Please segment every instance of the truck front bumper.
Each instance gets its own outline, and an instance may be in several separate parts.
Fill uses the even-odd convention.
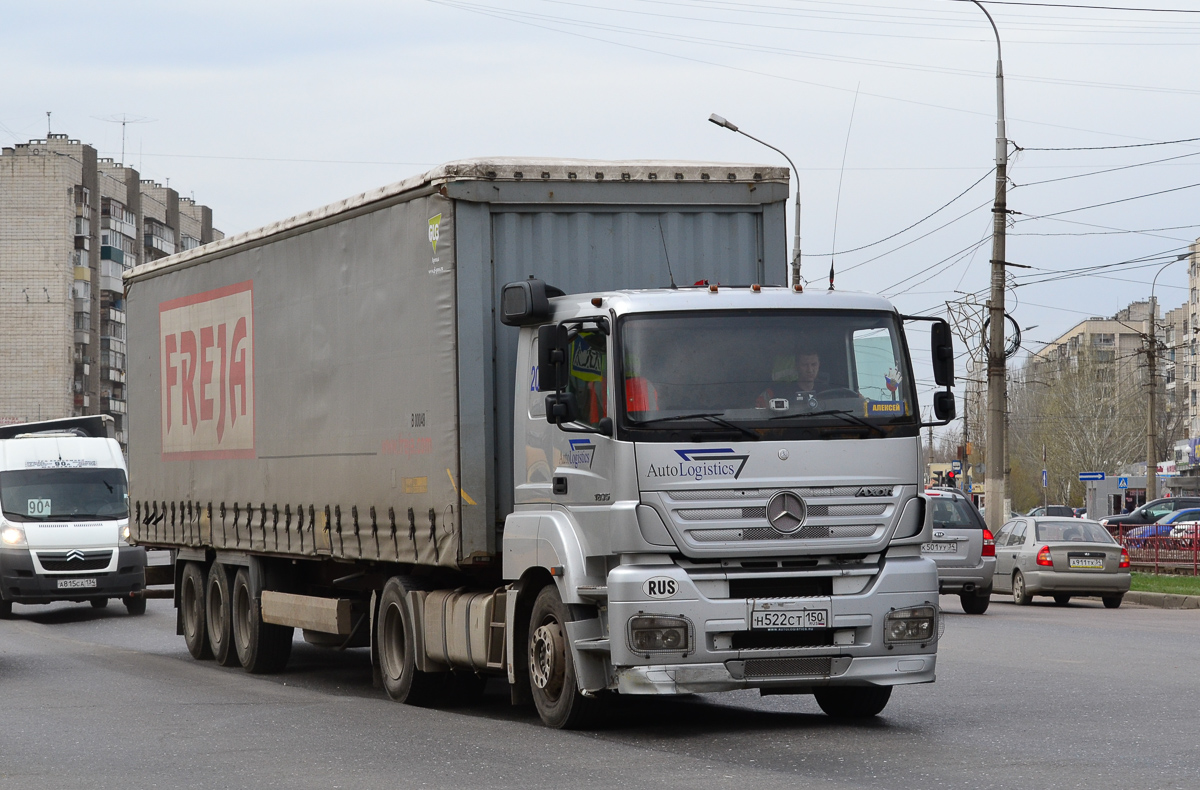
[[[786,658],[765,658],[729,661],[718,663],[623,667],[616,670],[618,689],[622,694],[678,694],[715,692],[751,688],[785,691],[791,693],[806,693],[817,687],[832,686],[885,686],[935,682],[936,654],[913,656],[848,657],[835,655],[830,661],[830,674],[787,674],[790,669],[805,669],[802,663]],[[776,672],[785,673],[780,675],[765,675]]]
[[[142,547],[121,546],[114,571],[106,572],[59,574],[38,574],[28,549],[0,549],[0,598],[6,601],[27,604],[39,604],[65,600],[78,601],[97,598],[124,597],[145,587],[146,552]],[[59,588],[59,580],[95,579],[95,587]]]

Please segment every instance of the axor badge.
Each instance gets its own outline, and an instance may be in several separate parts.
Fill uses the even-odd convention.
[[[664,576],[650,578],[643,582],[643,591],[646,596],[653,599],[662,599],[674,597],[678,590],[678,586],[676,580],[672,578]]]

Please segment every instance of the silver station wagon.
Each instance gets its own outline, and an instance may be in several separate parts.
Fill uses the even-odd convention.
[[[1079,519],[1043,516],[1017,518],[1005,524],[996,537],[996,558],[994,589],[999,592],[1011,592],[1016,605],[1028,605],[1035,595],[1052,596],[1058,605],[1067,605],[1072,596],[1100,596],[1106,608],[1118,608],[1131,585],[1129,555],[1098,522]]]

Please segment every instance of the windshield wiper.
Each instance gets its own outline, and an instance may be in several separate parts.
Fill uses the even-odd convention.
[[[739,432],[755,441],[761,440],[761,436],[753,431],[723,418],[719,413],[697,413],[693,414],[654,418],[649,420],[631,421],[632,425],[638,427],[650,424],[693,419],[704,419],[710,422]]]
[[[841,418],[845,422],[852,423],[870,429],[882,437],[888,434],[880,427],[867,421],[848,410],[825,410],[814,412],[776,416],[767,419],[771,421],[782,419],[793,419],[799,417],[833,416]]]

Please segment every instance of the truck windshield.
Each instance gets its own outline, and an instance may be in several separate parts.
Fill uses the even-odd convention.
[[[128,517],[127,482],[125,471],[115,468],[56,468],[52,469],[31,469],[0,472],[0,504],[5,518],[14,521],[48,521],[94,519],[122,519]]]
[[[799,438],[825,436],[864,438],[911,433],[919,424],[906,349],[894,314],[880,311],[733,311],[626,316],[620,326],[623,400],[622,427],[650,440],[672,433],[737,432],[749,438]]]

